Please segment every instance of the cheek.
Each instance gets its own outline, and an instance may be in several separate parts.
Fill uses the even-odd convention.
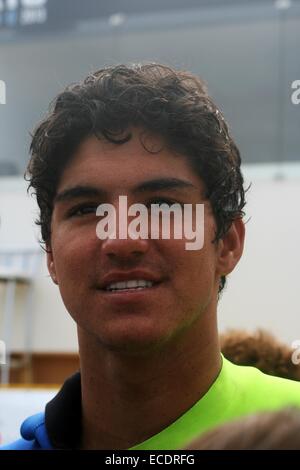
[[[205,244],[203,248],[199,250],[186,250],[184,241],[180,240],[172,240],[169,246],[164,247],[168,252],[168,257],[170,261],[170,272],[173,276],[174,286],[177,291],[184,302],[195,304],[205,302],[205,299],[210,297],[216,285],[216,254],[213,245]]]
[[[55,264],[58,283],[67,286],[76,281],[78,288],[82,283],[86,283],[88,275],[88,270],[91,265],[92,260],[95,258],[94,237],[84,236],[76,236],[61,237],[58,235],[53,241],[52,247]]]
[[[62,239],[56,241],[53,246],[53,251],[55,260],[58,285],[62,300],[67,310],[76,323],[78,320],[78,312],[84,311],[89,298],[90,288],[94,281],[92,275],[93,269],[91,269],[92,264],[92,260],[95,260],[95,250],[90,240],[87,237],[84,244],[76,238],[70,238],[66,244]]]

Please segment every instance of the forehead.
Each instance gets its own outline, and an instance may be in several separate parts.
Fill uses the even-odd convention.
[[[108,191],[117,189],[127,191],[138,183],[155,178],[182,178],[189,181],[201,191],[204,184],[192,168],[187,157],[177,153],[167,147],[159,136],[146,135],[136,130],[132,133],[132,137],[128,142],[121,144],[115,144],[103,139],[99,139],[95,136],[89,137],[81,143],[66,167],[61,177],[58,191],[74,184],[81,184],[100,185]]]

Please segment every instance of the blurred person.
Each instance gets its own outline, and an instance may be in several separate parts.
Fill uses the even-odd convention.
[[[220,335],[220,340],[221,350],[224,356],[236,365],[252,366],[257,368],[267,374],[294,380],[300,380],[300,365],[293,363],[292,359],[293,349],[278,340],[271,334],[264,330],[260,329],[252,333],[245,331],[232,329]]]
[[[58,287],[66,308],[77,325],[81,371],[68,379],[56,397],[38,414],[27,419],[21,426],[21,438],[5,449],[178,449],[211,427],[240,416],[263,410],[274,410],[287,405],[300,406],[300,384],[266,375],[254,368],[237,366],[221,356],[217,325],[217,304],[228,274],[233,271],[243,252],[245,229],[243,220],[245,200],[240,153],[230,134],[222,114],[208,95],[203,82],[192,74],[157,64],[110,66],[88,75],[84,81],[71,86],[58,95],[46,117],[34,131],[27,177],[36,195],[39,208],[42,240],[46,247],[48,270],[53,281]],[[120,196],[126,196],[131,207],[137,203],[149,209],[155,204],[164,207],[187,204],[196,212],[197,204],[204,204],[203,247],[195,250],[186,249],[187,234],[179,238],[114,236],[112,231],[100,241],[97,230],[101,203],[120,208]]]
[[[251,415],[223,425],[206,433],[187,446],[185,450],[300,450],[300,410],[296,408],[287,408],[282,410]]]

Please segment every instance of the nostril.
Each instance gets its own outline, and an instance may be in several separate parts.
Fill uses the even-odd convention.
[[[127,238],[129,239],[108,239],[103,241],[102,248],[104,254],[111,257],[138,257],[142,255],[148,251],[149,245],[149,241],[144,239],[138,239],[136,240]]]

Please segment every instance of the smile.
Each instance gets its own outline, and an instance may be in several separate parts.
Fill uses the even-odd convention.
[[[145,280],[127,280],[129,281],[114,282],[109,284],[105,289],[106,291],[117,292],[115,291],[134,290],[139,290],[151,287],[154,285],[154,282]]]

